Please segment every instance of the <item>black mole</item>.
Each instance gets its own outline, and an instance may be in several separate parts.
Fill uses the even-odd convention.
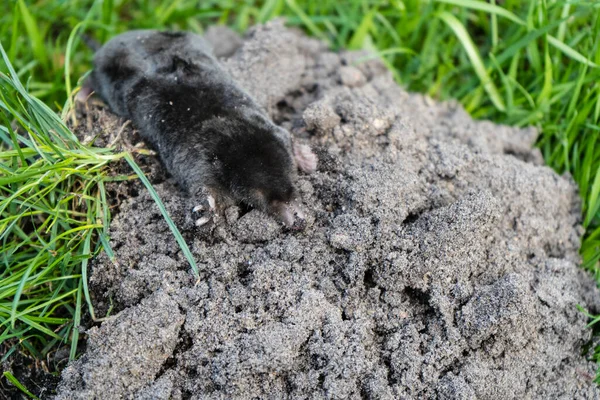
[[[216,204],[242,203],[277,215],[289,227],[302,216],[295,200],[297,195],[293,182],[297,168],[312,173],[316,168],[317,158],[307,146],[293,145],[290,133],[274,124],[262,108],[226,72],[212,54],[209,46],[199,35],[183,32],[162,32],[150,30],[132,31],[116,36],[98,50],[94,59],[94,67],[81,93],[85,97],[86,91],[93,90],[107,103],[114,113],[131,120],[143,138],[157,150],[166,168],[191,195],[198,196],[203,193],[212,210]],[[203,225],[209,219],[201,217],[196,224]]]

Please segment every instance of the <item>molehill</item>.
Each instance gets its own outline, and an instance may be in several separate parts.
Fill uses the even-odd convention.
[[[63,371],[57,399],[122,398],[151,399],[271,398],[398,399],[584,399],[598,398],[594,364],[581,352],[592,335],[577,304],[597,311],[600,298],[592,278],[577,266],[581,233],[579,199],[574,181],[543,166],[539,152],[531,147],[537,132],[472,120],[457,103],[437,103],[424,96],[403,91],[380,62],[358,52],[330,52],[324,44],[276,23],[255,27],[242,39],[217,27],[206,34],[228,70],[268,110],[274,121],[292,132],[296,140],[312,145],[321,159],[316,174],[299,176],[297,182],[308,224],[304,231],[288,231],[273,218],[257,211],[231,207],[211,226],[195,228],[189,199],[165,173],[155,157],[138,155],[198,262],[201,278],[196,280],[150,195],[137,180],[112,187],[115,217],[109,230],[118,265],[101,255],[93,262],[90,284],[98,317],[113,306],[111,317],[87,330],[87,348],[82,357]],[[80,111],[79,135],[133,147],[138,139],[129,125],[116,137],[122,123],[102,106],[91,106]]]

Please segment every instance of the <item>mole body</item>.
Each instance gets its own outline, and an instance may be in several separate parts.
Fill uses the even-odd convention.
[[[143,138],[157,150],[166,168],[191,195],[198,195],[207,190],[219,203],[242,203],[278,215],[283,222],[291,226],[300,215],[295,201],[296,193],[293,182],[297,168],[311,173],[316,167],[317,159],[307,146],[293,146],[290,133],[275,125],[261,108],[228,74],[212,54],[209,45],[198,35],[182,32],[130,31],[113,38],[98,50],[94,59],[94,68],[86,85],[98,94],[116,114],[131,120]],[[210,208],[214,208],[214,200],[209,198]],[[202,219],[199,225],[208,220]]]

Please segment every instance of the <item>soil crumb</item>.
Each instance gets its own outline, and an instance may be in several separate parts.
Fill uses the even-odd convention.
[[[276,22],[254,28],[241,40],[230,33],[209,35],[216,49],[221,45],[224,65],[299,142],[310,144],[319,154],[318,172],[297,177],[306,219],[305,230],[287,230],[266,214],[232,206],[211,227],[194,227],[191,203],[152,156],[140,156],[169,212],[190,245],[200,269],[200,279],[194,277],[156,205],[139,182],[130,181],[115,205],[110,241],[119,265],[100,255],[94,262],[90,283],[97,316],[112,308],[109,319],[87,330],[87,352],[64,370],[56,399],[124,398],[155,399],[594,399],[600,396],[593,379],[596,367],[581,351],[592,335],[576,305],[598,310],[599,298],[593,279],[578,268],[581,231],[579,199],[574,182],[543,166],[539,151],[531,148],[536,136],[535,129],[518,129],[471,119],[456,102],[440,103],[400,88],[382,63],[359,52],[331,52],[322,44]],[[88,118],[104,123],[106,135],[115,135],[122,123],[101,108],[90,106]],[[124,126],[121,140],[136,143],[131,126]]]

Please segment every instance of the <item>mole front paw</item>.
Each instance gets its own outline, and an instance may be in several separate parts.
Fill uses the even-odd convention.
[[[211,195],[207,195],[200,204],[196,205],[192,210],[193,215],[196,218],[195,223],[196,227],[201,227],[205,225],[216,217],[216,205],[214,197]]]

